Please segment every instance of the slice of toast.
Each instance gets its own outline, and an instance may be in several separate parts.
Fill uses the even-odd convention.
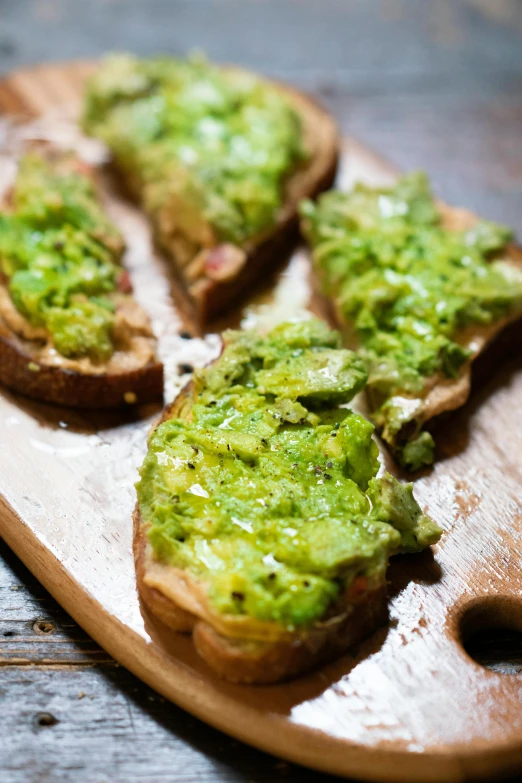
[[[128,274],[122,266],[116,290],[110,295],[115,311],[112,336],[114,351],[110,358],[97,362],[87,356],[67,357],[57,351],[49,332],[43,326],[34,326],[15,306],[10,295],[7,276],[0,276],[0,382],[14,391],[35,399],[73,407],[92,408],[108,408],[162,400],[163,394],[163,366],[156,356],[156,341],[147,315],[133,297]],[[95,182],[95,172],[74,156],[47,143],[31,144],[31,151],[58,165],[73,165]],[[112,242],[115,260],[119,262],[124,249],[123,242],[116,232],[107,240]],[[4,197],[4,212],[10,211],[10,193]]]
[[[286,341],[283,353],[275,360],[269,342],[252,332],[226,332],[224,353],[189,384],[164,413],[158,427],[167,425],[167,440],[154,443],[154,430],[138,489],[133,544],[138,589],[144,603],[157,618],[176,631],[192,633],[198,654],[220,675],[233,682],[269,683],[291,678],[347,651],[387,620],[385,571],[389,555],[401,551],[415,552],[437,541],[442,531],[422,513],[412,494],[412,485],[404,487],[388,474],[369,480],[367,467],[375,478],[378,469],[376,444],[371,440],[372,427],[362,417],[345,410],[344,404],[360,389],[365,377],[349,379],[342,367],[363,365],[351,351],[322,351],[339,337],[317,321],[282,325],[266,336]],[[216,603],[212,570],[199,572],[187,566],[178,544],[190,551],[204,552],[205,570],[213,561],[212,546],[220,546],[220,533],[206,543],[199,538],[212,525],[224,531],[223,551],[241,553],[216,571],[218,581],[226,572],[225,600],[238,600],[244,609]],[[338,589],[318,613],[298,614],[300,584],[309,587],[308,578],[336,579]],[[366,496],[377,527],[358,517],[354,510],[336,511],[336,492],[347,498],[355,483]],[[280,501],[270,481],[279,460],[281,481],[290,481],[284,492],[284,508],[289,497],[295,514],[279,529]],[[245,577],[245,562],[253,563],[253,574],[264,570],[270,586],[256,609],[256,584]],[[278,609],[285,581],[280,582],[276,571],[287,563],[295,569],[283,616]],[[319,409],[328,423],[317,430],[307,429],[306,409],[296,399],[304,401],[308,398],[311,427],[320,424]],[[246,500],[246,506],[222,513],[229,497]],[[312,536],[317,513],[326,520],[319,540]],[[362,530],[370,531],[364,555],[355,541]],[[345,422],[354,415],[358,424],[345,441]],[[184,511],[193,496],[210,499],[190,510]],[[259,390],[261,407],[250,408],[249,396]],[[280,429],[283,441],[271,440],[266,427]],[[186,427],[189,434],[186,441],[169,440]],[[251,428],[257,422],[265,436],[256,441]],[[164,536],[173,536],[175,549],[163,549]],[[214,423],[197,424],[203,408]],[[256,555],[250,561],[242,544],[255,547]],[[267,611],[268,595],[277,596],[277,604]],[[204,451],[215,436],[218,452]],[[252,464],[244,443],[259,455]],[[324,391],[312,391],[314,373]],[[288,550],[280,539],[288,534],[293,541]],[[226,486],[237,479],[238,491],[230,493]],[[340,424],[332,425],[330,415],[342,414]],[[193,407],[197,402],[199,414],[193,430]],[[321,497],[320,511],[316,512],[313,498]],[[294,545],[312,553],[309,561]],[[375,535],[385,549],[374,550]],[[259,369],[262,355],[270,369]],[[313,439],[319,444],[317,453],[310,450]],[[307,350],[305,341],[308,328],[312,336]],[[285,385],[278,385],[278,370],[278,366]],[[265,492],[268,504],[256,495]],[[190,449],[188,461],[182,443]],[[313,505],[301,505],[306,496]],[[387,537],[394,526],[393,543]],[[268,418],[281,422],[267,425]],[[272,497],[276,511],[269,510]],[[325,469],[316,463],[324,459]]]
[[[173,195],[161,209],[150,213],[153,232],[157,243],[170,259],[177,277],[188,296],[197,324],[203,325],[224,312],[244,294],[247,289],[257,281],[262,280],[279,265],[297,242],[299,230],[297,206],[303,198],[314,198],[332,185],[336,174],[339,156],[339,138],[336,124],[329,114],[310,98],[291,87],[279,83],[265,82],[284,97],[301,119],[303,143],[308,156],[290,172],[283,183],[283,201],[272,226],[239,245],[219,241],[211,224],[201,217],[188,227],[184,221],[184,206]],[[138,175],[115,157],[112,163],[129,193],[143,205],[143,190]],[[240,68],[225,67],[224,71],[253,76]],[[96,134],[96,129],[85,123],[87,131]],[[256,76],[261,84],[266,81]]]
[[[473,364],[508,325],[522,318],[522,308],[515,308],[510,313],[488,325],[471,324],[460,332],[455,339],[458,343],[470,350],[470,357],[460,366],[457,378],[447,378],[440,373],[427,379],[424,396],[418,398],[414,413],[394,438],[398,445],[409,437],[413,428],[418,431],[425,425],[438,417],[455,410],[464,405],[468,399],[471,391],[472,371]],[[443,218],[443,225],[450,230],[465,230],[473,226],[478,219],[476,215],[466,209],[448,206],[439,202],[438,206]],[[503,257],[517,270],[522,272],[522,249],[514,244],[509,244]],[[367,394],[371,409],[377,408],[382,401],[367,388]],[[404,405],[410,404],[407,398]]]
[[[486,352],[486,350],[507,326],[522,318],[522,303],[511,309],[508,313],[489,324],[469,324],[452,338],[469,352],[468,358],[461,364],[455,377],[449,377],[440,372],[426,378],[422,391],[418,394],[406,392],[397,394],[393,397],[394,403],[404,411],[404,423],[400,429],[390,434],[387,430],[385,417],[379,415],[378,410],[387,399],[368,383],[365,392],[369,407],[370,415],[392,452],[401,462],[400,449],[425,427],[429,431],[434,425],[434,420],[464,405],[470,395],[473,363]],[[354,350],[359,349],[359,342],[352,323],[347,321],[336,298],[319,295],[319,306],[325,315],[344,335],[346,344]],[[437,200],[436,205],[441,217],[441,226],[451,231],[465,231],[473,227],[480,218],[467,209],[450,206]],[[502,260],[518,273],[522,272],[522,248],[511,242],[501,251]],[[317,293],[321,290],[321,281],[314,270],[314,288]]]
[[[162,622],[174,631],[192,634],[196,650],[206,663],[222,677],[232,682],[248,684],[270,684],[298,676],[321,664],[334,659],[356,645],[387,621],[388,614],[385,584],[375,585],[370,589],[355,589],[338,600],[325,619],[303,632],[299,631],[288,632],[276,623],[258,621],[251,618],[220,615],[210,608],[202,586],[188,573],[164,564],[155,559],[138,503],[134,511],[133,547],[138,591],[147,608]],[[189,415],[193,388],[190,382],[164,413],[160,421]]]

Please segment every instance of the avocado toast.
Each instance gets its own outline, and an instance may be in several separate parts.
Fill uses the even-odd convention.
[[[197,651],[219,675],[236,682],[267,683],[289,678],[345,651],[386,620],[385,574],[390,554],[417,551],[437,541],[442,531],[418,508],[410,485],[402,485],[387,473],[377,478],[379,462],[372,424],[345,406],[367,381],[364,363],[351,351],[339,348],[339,335],[317,320],[282,324],[263,337],[253,331],[225,332],[223,353],[210,367],[196,372],[193,381],[166,412],[151,437],[137,487],[134,546],[138,588],[145,603],[164,623],[179,631],[192,632]]]
[[[48,143],[34,143],[21,155],[13,185],[5,198],[0,218],[0,381],[11,389],[37,399],[70,406],[101,408],[161,400],[163,393],[163,367],[156,357],[156,343],[148,317],[132,296],[129,276],[121,264],[124,247],[123,238],[105,213],[99,197],[93,171],[75,153],[63,150]]]
[[[83,122],[84,130],[106,142],[116,168],[131,194],[142,206],[150,219],[157,242],[170,258],[201,325],[221,313],[253,283],[263,278],[296,242],[298,228],[297,209],[300,199],[313,197],[332,184],[337,166],[339,145],[336,127],[331,117],[307,97],[288,87],[273,83],[238,68],[216,66],[197,56],[184,61],[166,57],[142,60],[126,55],[115,55],[104,60],[88,85]]]
[[[392,187],[372,188],[357,184],[351,192],[332,191],[322,196],[317,204],[306,202],[301,206],[303,230],[311,245],[313,269],[321,290],[331,303],[334,318],[349,346],[358,349],[369,369],[367,393],[372,418],[399,462],[412,471],[432,463],[434,456],[434,439],[423,426],[440,414],[463,405],[469,396],[472,362],[507,324],[522,317],[522,251],[512,243],[511,231],[504,226],[482,220],[466,210],[449,207],[434,200],[426,175],[416,173],[403,177]]]

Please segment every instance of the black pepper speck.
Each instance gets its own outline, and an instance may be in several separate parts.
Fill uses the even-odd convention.
[[[194,369],[192,365],[184,363],[182,363],[178,365],[178,373],[181,374],[186,374],[193,373]]]

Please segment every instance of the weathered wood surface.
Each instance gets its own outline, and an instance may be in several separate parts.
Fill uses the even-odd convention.
[[[279,779],[293,783],[315,783],[324,777],[316,773],[285,763],[246,746],[209,727],[160,696],[119,665],[86,635],[56,603],[4,544],[0,544],[0,645],[1,649],[0,698],[2,713],[2,731],[0,737],[1,780],[5,783],[68,783],[72,780],[93,783],[149,783],[237,781],[273,782]],[[37,624],[44,624],[44,635]]]
[[[204,45],[213,56],[237,61],[295,81],[322,95],[342,122],[344,129],[363,138],[403,167],[424,166],[446,198],[522,228],[522,106],[521,19],[517,2],[423,3],[388,2],[216,3],[138,2],[23,2],[0,3],[0,65],[5,71],[24,62],[92,54],[110,48],[125,47],[143,51],[184,49],[194,43]],[[2,647],[10,664],[0,669],[0,696],[6,705],[0,740],[3,780],[14,783],[29,780],[127,781],[172,780],[178,781],[319,780],[325,777],[271,759],[209,728],[156,695],[110,659],[71,622],[10,554],[7,565],[0,584],[16,602],[0,599],[0,617],[9,621],[0,632],[24,631],[18,637],[4,636]],[[511,653],[494,650],[493,659],[513,657],[512,669],[520,665],[518,639],[511,637]],[[35,621],[53,621],[56,631],[45,636]],[[483,659],[495,640],[494,635],[480,648]],[[227,18],[222,9],[234,11]],[[176,24],[164,24],[174,16]]]
[[[88,783],[179,783],[233,783],[326,783],[335,779],[278,760],[254,750],[207,726],[173,705],[146,686],[101,650],[55,602],[5,544],[0,544],[0,642],[3,666],[0,670],[0,702],[2,706],[2,733],[0,737],[0,754],[2,761],[2,780],[6,783],[69,783],[72,779]],[[522,657],[516,645],[491,650],[491,641],[481,649],[492,659],[506,658],[506,648],[518,664],[522,664]],[[46,631],[43,636],[37,624],[44,622]]]

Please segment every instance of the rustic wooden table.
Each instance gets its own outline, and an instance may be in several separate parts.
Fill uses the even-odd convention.
[[[217,59],[233,61],[294,82],[318,95],[337,117],[344,131],[363,140],[403,168],[424,167],[445,199],[514,225],[522,234],[522,7],[518,0],[416,0],[213,0],[0,0],[0,73],[41,61],[93,56],[110,49],[130,49],[144,54],[156,51],[182,52],[196,45]],[[276,760],[227,738],[164,700],[115,663],[59,607],[4,544],[0,548],[0,695],[2,706],[0,753],[3,783],[60,783],[132,783],[212,781],[314,781],[327,777]],[[487,664],[513,672],[522,668],[520,639],[510,635],[481,640],[475,654]]]

